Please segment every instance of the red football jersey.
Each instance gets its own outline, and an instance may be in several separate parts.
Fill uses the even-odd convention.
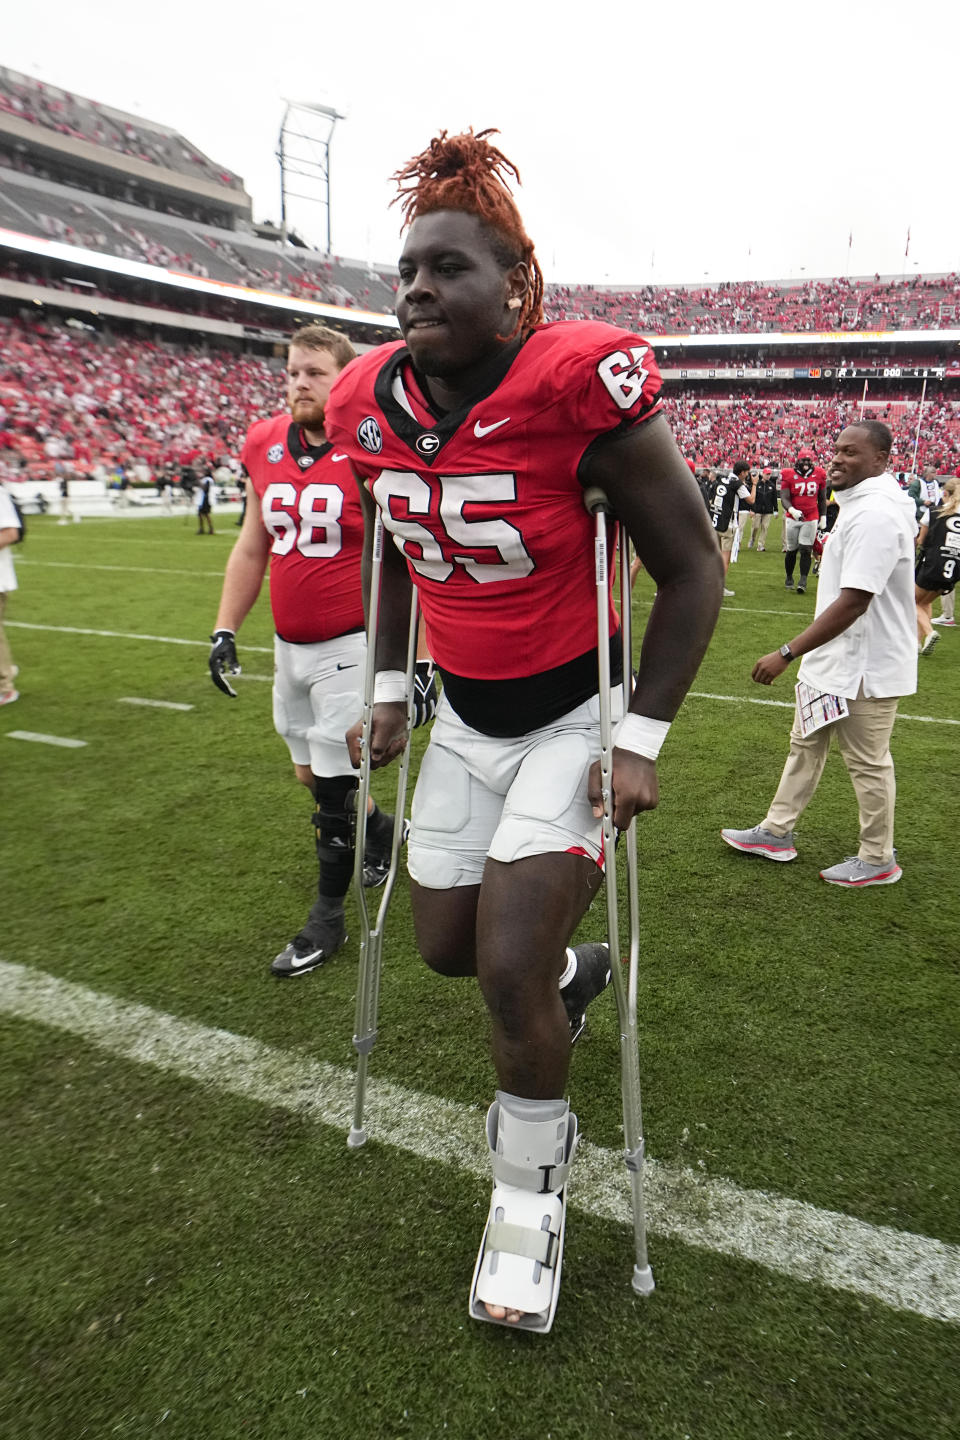
[[[270,568],[270,599],[277,635],[294,643],[317,643],[364,626],[360,567],[363,539],[363,511],[347,455],[328,444],[309,446],[300,427],[285,415],[256,422],[249,431],[240,457],[260,502],[263,524],[273,538]]]
[[[562,322],[538,327],[486,393],[458,411],[435,418],[418,386],[403,342],[383,346],[354,360],[335,382],[326,409],[326,432],[368,481],[396,545],[405,556],[420,594],[430,652],[442,670],[477,680],[525,678],[562,665],[597,648],[593,520],[585,510],[578,470],[591,443],[659,413],[660,375],[650,346],[640,337],[599,322]],[[618,620],[610,602],[611,634]]]
[[[793,469],[784,469],[781,474],[780,486],[789,492],[791,506],[799,510],[806,520],[816,520],[825,508],[826,482],[826,471],[821,467],[816,465],[810,475],[805,477],[800,475]]]

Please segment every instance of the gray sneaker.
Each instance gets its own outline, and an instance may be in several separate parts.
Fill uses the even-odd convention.
[[[733,848],[747,854],[755,854],[774,861],[785,862],[795,859],[797,855],[792,831],[783,836],[778,836],[760,826],[745,830],[725,829],[721,830],[721,838]]]
[[[867,886],[895,884],[902,877],[902,871],[897,862],[895,850],[891,859],[880,864],[873,864],[856,857],[848,857],[842,862],[820,872],[820,877],[829,883],[850,888],[863,888]]]
[[[304,928],[275,958],[270,967],[273,974],[283,979],[308,973],[327,962],[347,941],[342,901],[320,896],[314,903]]]

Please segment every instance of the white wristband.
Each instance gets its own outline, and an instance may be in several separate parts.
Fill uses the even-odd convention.
[[[657,758],[670,727],[670,722],[661,721],[629,712],[620,723],[614,738],[614,747],[627,750],[652,760]]]
[[[373,704],[382,703],[406,703],[407,697],[406,676],[403,671],[381,671],[375,675]]]

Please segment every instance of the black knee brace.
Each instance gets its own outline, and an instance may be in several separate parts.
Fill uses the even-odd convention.
[[[811,567],[812,553],[812,546],[799,546],[800,566],[800,576],[808,576]]]
[[[318,777],[314,776],[314,791],[316,803],[313,819],[316,830],[316,846],[320,869],[319,894],[336,898],[344,896],[349,886],[354,866],[355,834],[355,795],[359,782],[355,776]]]

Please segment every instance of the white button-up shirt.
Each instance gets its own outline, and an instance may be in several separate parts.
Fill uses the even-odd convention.
[[[870,592],[874,596],[864,614],[838,636],[802,657],[798,677],[820,691],[855,699],[862,683],[865,698],[881,698],[913,694],[917,688],[917,638],[914,590],[915,538],[917,532],[914,501],[898,487],[891,473],[865,479],[851,489],[834,492],[840,508],[836,525],[824,545],[819,577],[815,612],[818,617],[847,588]]]
[[[0,592],[9,592],[17,589],[17,581],[11,546],[0,547]],[[11,528],[19,529],[19,522],[11,499],[0,484],[0,530]]]

